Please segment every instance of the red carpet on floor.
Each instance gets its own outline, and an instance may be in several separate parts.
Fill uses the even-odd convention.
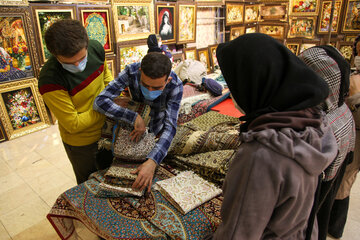
[[[229,98],[214,106],[216,107],[211,108],[212,111],[216,111],[222,114],[235,117],[240,117],[244,115],[240,111],[236,109],[233,102],[231,98]]]

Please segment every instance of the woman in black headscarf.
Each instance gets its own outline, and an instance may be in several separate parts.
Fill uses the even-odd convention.
[[[337,152],[337,146],[335,138],[331,130],[324,120],[325,115],[316,107],[325,100],[329,92],[326,82],[310,69],[289,50],[276,40],[266,35],[256,33],[243,35],[232,41],[219,45],[217,49],[217,58],[223,75],[228,85],[234,100],[245,115],[240,119],[247,122],[242,124],[240,138],[242,143],[230,165],[223,187],[224,198],[221,212],[222,222],[213,236],[214,239],[305,239],[308,222],[318,182],[318,177],[325,168],[335,159]],[[312,234],[315,240],[318,231],[315,225]]]
[[[150,36],[149,34],[147,41],[148,49],[148,53],[153,52],[158,52],[162,53],[163,52],[161,48],[160,49],[161,43],[160,41],[160,45],[158,39],[158,38],[156,34],[151,34]]]

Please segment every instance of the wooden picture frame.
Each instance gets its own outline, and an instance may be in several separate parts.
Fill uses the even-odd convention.
[[[299,54],[300,54],[305,50],[312,47],[317,46],[321,45],[320,44],[320,41],[316,40],[317,41],[302,41],[301,46],[300,44]]]
[[[214,71],[220,68],[219,67],[218,61],[216,55],[216,50],[218,46],[218,44],[212,44],[214,45],[209,45],[208,47],[209,51],[209,55],[211,63],[212,69]]]
[[[197,53],[198,61],[199,61],[204,64],[205,68],[207,69],[207,73],[210,73],[212,69],[211,68],[211,64],[210,62],[209,51],[207,47],[205,48],[201,48],[197,49]]]
[[[43,129],[49,126],[50,122],[46,110],[45,105],[38,90],[36,78],[22,80],[0,84],[0,117],[9,140],[22,136],[29,133]]]
[[[233,25],[242,24],[244,21],[244,4],[240,3],[226,3],[226,26]]]
[[[5,51],[0,55],[3,55],[5,62],[0,68],[0,82],[17,80],[27,78],[38,77],[39,69],[40,67],[38,54],[36,50],[34,33],[30,16],[30,13],[26,7],[0,7],[0,32],[3,34],[0,34],[0,43],[1,51]]]
[[[172,54],[173,59],[172,66],[172,70],[175,70],[178,65],[184,60],[184,54],[182,53],[174,53],[176,54]]]
[[[230,35],[229,39],[230,41],[244,34],[245,34],[245,26],[231,26],[230,29]]]
[[[360,0],[348,0],[346,4],[345,10],[343,16],[343,18],[342,23],[343,21],[342,32],[345,33],[360,33],[360,17],[358,14],[356,17],[355,12],[357,12],[357,14],[360,10]],[[353,10],[357,9],[356,10],[356,11]]]
[[[184,59],[189,59],[198,60],[198,56],[197,54],[196,47],[193,47],[189,48],[184,48],[183,51],[184,55]]]
[[[186,4],[178,3],[177,8],[178,27],[177,44],[189,43],[196,42],[196,29],[197,9],[196,4]]]
[[[261,4],[259,8],[259,21],[287,21],[288,11],[288,3],[280,3],[278,4]]]
[[[0,6],[27,6],[29,5],[28,0],[0,0]]]
[[[338,42],[337,48],[348,62],[350,63],[353,57],[353,42],[348,42],[340,41],[342,42]]]
[[[111,7],[109,6],[85,6],[79,5],[78,10],[79,17],[81,22],[87,31],[89,39],[93,39],[99,41],[103,46],[106,54],[114,54],[114,49],[113,45],[114,41],[113,22]]]
[[[322,1],[321,10],[320,16],[318,20],[318,34],[328,34],[329,28],[330,23],[329,25],[331,11],[332,1],[330,0],[325,0],[327,1]],[[331,32],[333,33],[337,33],[339,28],[341,11],[342,9],[342,0],[339,0],[335,2],[335,6],[334,10],[332,28]]]
[[[116,60],[116,55],[108,55],[106,56],[106,60],[109,70],[111,71],[114,78],[114,79],[116,78],[118,74]]]
[[[150,0],[137,0],[133,1],[129,0],[113,0],[112,4],[114,21],[115,23],[114,25],[115,29],[117,42],[121,42],[147,38],[151,34],[155,34],[154,8],[154,3]]]
[[[244,10],[244,22],[245,24],[250,23],[258,22],[259,18],[259,14],[260,4],[254,4],[250,5],[245,5]]]
[[[292,52],[296,55],[298,55],[300,51],[301,41],[287,41],[286,43],[286,47]]]
[[[119,73],[123,71],[127,65],[137,62],[140,62],[145,55],[146,55],[148,50],[148,46],[146,42],[146,40],[138,40],[138,41],[131,43],[117,43],[117,51],[116,58],[117,70]]]
[[[42,4],[40,5],[31,5],[32,13],[34,19],[33,20],[35,27],[36,40],[40,57],[40,65],[42,66],[47,60],[52,54],[47,50],[44,38],[44,35],[48,27],[52,25],[56,21],[62,19],[76,19],[76,10],[75,5],[57,5]]]
[[[305,0],[307,1],[299,0],[290,0],[289,7],[289,15],[292,16],[317,16],[318,14],[320,4],[320,0]]]
[[[176,4],[174,3],[159,3],[155,5],[156,13],[156,33],[160,35],[161,37],[162,42],[165,43],[169,44],[171,43],[175,43],[177,38],[177,11]]]
[[[287,29],[285,24],[281,23],[275,24],[277,23],[269,23],[263,22],[259,24],[258,28],[258,32],[266,34],[276,39],[281,40],[285,39]]]
[[[288,38],[295,38],[300,37],[304,38],[313,39],[314,37],[316,25],[316,18],[314,17],[291,17],[289,20],[289,25]]]

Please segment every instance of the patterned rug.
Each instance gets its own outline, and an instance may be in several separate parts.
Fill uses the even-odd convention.
[[[101,198],[95,196],[99,187],[99,182],[104,181],[104,171],[100,171],[93,174],[88,181],[69,190],[60,195],[47,217],[57,232],[61,239],[67,239],[73,235],[75,229],[73,221],[75,219],[80,221],[94,233],[106,239],[202,239],[209,234],[215,231],[220,221],[220,210],[222,201],[221,197],[215,198],[184,215],[182,214],[165,199],[158,191],[152,190],[150,194],[144,197],[138,198],[133,197]],[[154,182],[174,176],[175,175],[163,167],[158,167]]]

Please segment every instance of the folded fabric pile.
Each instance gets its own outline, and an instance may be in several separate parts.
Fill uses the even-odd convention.
[[[97,194],[98,197],[110,197],[131,196],[135,196],[142,197],[145,191],[135,190],[131,188],[132,185],[136,179],[137,175],[130,173],[135,171],[138,165],[132,164],[126,164],[122,163],[114,162],[109,168],[104,175],[105,178],[104,181],[99,184],[99,190]]]
[[[221,189],[203,179],[191,171],[184,171],[174,177],[157,182],[156,186],[161,194],[179,211],[183,214],[186,214],[204,203],[212,199],[222,193]]]

